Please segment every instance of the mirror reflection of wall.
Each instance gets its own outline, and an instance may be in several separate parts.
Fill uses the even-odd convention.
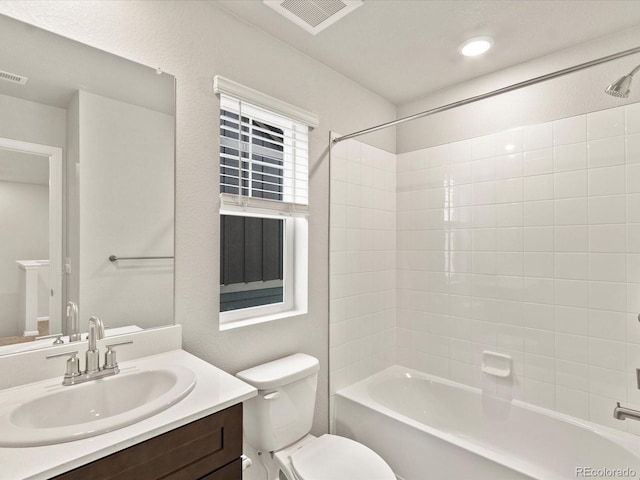
[[[62,154],[66,140],[66,114],[63,109],[7,95],[0,94],[0,176],[3,194],[0,206],[3,227],[0,231],[2,246],[13,246],[0,252],[3,261],[0,270],[0,290],[3,294],[0,321],[0,344],[32,341],[38,336],[61,331],[62,273],[62,207],[63,203],[62,184]],[[34,190],[40,193],[36,204]],[[28,198],[27,191],[32,193]]]
[[[50,346],[52,339],[32,341],[44,334],[67,333],[65,307],[68,300],[79,304],[81,330],[85,330],[88,316],[97,315],[116,333],[122,328],[149,328],[173,323],[173,290],[175,78],[166,74],[0,15],[0,245],[0,345],[29,341],[32,346]],[[110,256],[143,258],[110,262]],[[23,347],[0,347],[0,355]],[[60,152],[60,164],[52,164],[56,152]]]
[[[2,247],[0,251],[0,337],[16,337],[26,335],[48,334],[49,312],[48,292],[49,288],[49,163],[47,157],[4,149],[0,149],[0,223],[2,232]],[[38,292],[37,310],[38,332],[24,332],[19,321],[21,315],[20,300],[20,281],[23,275],[20,270],[26,271],[31,265],[17,262],[26,262],[30,260],[47,260],[38,266],[33,261]]]
[[[81,319],[98,314],[108,326],[136,325],[143,328],[171,323],[173,310],[173,259],[155,259],[123,260],[116,263],[107,261],[110,255],[140,257],[173,256],[173,116],[164,113],[80,90],[74,97],[68,110],[68,117],[78,119],[78,162],[72,146],[74,133],[68,132],[69,146],[68,164],[74,169],[67,174],[79,178],[79,199],[71,205],[78,205],[78,223],[70,218],[67,229],[69,238],[79,238],[79,251],[69,248],[67,255],[78,274],[69,278],[76,281],[69,285],[68,299],[78,301]]]

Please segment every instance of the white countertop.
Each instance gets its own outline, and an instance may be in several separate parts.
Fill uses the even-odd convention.
[[[7,354],[45,348],[55,346],[53,338],[48,338],[46,339],[37,339],[32,341],[12,344],[8,345],[4,345],[0,347],[0,353],[5,355]],[[142,329],[134,324],[129,326],[112,328],[105,328],[105,338],[128,333],[142,331]],[[65,344],[69,344],[69,336],[62,336],[61,339]],[[85,332],[82,336],[86,339],[87,334]]]
[[[114,431],[86,439],[39,447],[7,448],[0,448],[0,480],[48,479],[179,427],[253,397],[257,394],[256,389],[231,375],[192,355],[183,350],[174,350],[120,363],[122,373],[135,369],[156,368],[166,366],[181,365],[190,369],[196,374],[197,381],[195,387],[185,398],[166,410],[134,424]],[[40,385],[54,387],[61,384],[62,373],[57,377],[39,382]],[[0,405],[11,398],[11,392],[22,387],[0,390]]]

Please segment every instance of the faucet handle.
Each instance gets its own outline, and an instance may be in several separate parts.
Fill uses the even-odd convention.
[[[131,344],[135,343],[131,340],[129,341],[118,342],[116,343],[106,344],[105,346],[108,348],[124,345]]]
[[[80,376],[80,371],[79,360],[77,357],[78,351],[67,352],[47,355],[45,359],[48,359],[66,356],[70,357],[66,363],[66,372],[64,376],[65,379],[71,379],[75,377]]]
[[[79,353],[77,350],[75,351],[66,352],[54,354],[50,354],[45,357],[46,359],[55,358],[66,356],[71,356],[72,358]]]
[[[58,333],[56,334],[46,335],[42,336],[38,336],[37,335],[36,340],[42,340],[46,339],[55,338],[53,345],[57,345],[64,344],[64,342],[61,337],[63,336],[63,333]]]
[[[116,352],[113,347],[130,344],[134,341],[126,341],[124,342],[120,342],[106,345],[107,350],[105,353],[105,358],[104,369],[110,369],[117,370],[118,364],[116,360]]]

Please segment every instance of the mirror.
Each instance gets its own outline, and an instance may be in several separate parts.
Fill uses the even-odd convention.
[[[109,336],[173,323],[175,77],[156,69],[144,66],[0,15],[0,226],[0,354],[51,346],[55,338],[38,338],[61,333],[66,344],[71,330],[69,301],[78,306],[79,331],[86,331],[89,316],[101,316]]]

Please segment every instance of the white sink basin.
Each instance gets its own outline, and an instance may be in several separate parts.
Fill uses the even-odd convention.
[[[196,381],[195,374],[187,368],[175,366],[126,372],[78,385],[70,386],[52,385],[46,382],[13,390],[12,397],[17,400],[0,408],[0,447],[16,447],[39,446],[72,441],[105,433],[134,423],[163,411],[181,400],[194,388]]]

